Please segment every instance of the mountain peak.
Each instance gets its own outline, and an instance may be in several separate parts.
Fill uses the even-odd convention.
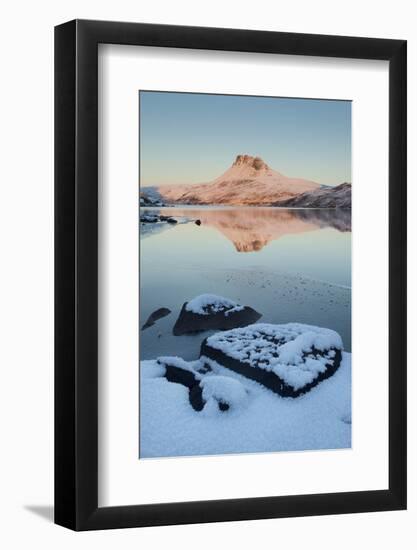
[[[314,182],[298,178],[289,178],[269,167],[261,157],[244,154],[238,154],[233,163],[225,172],[215,179],[208,183],[157,187],[158,191],[164,200],[174,203],[190,204],[235,205],[245,206],[258,205],[268,205],[297,196],[302,193],[318,189],[320,185]]]
[[[250,155],[244,154],[238,154],[233,164],[235,166],[240,166],[244,165],[254,169],[258,171],[259,170],[268,170],[269,166],[264,162],[262,158],[256,156],[256,157]]]

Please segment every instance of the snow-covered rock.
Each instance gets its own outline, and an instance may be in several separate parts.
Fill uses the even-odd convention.
[[[194,365],[200,366],[200,361],[188,362],[179,357],[159,357],[156,362],[165,368],[165,377],[168,381],[182,384],[190,389],[195,385],[198,384],[201,378]]]
[[[207,357],[223,366],[257,382],[278,394],[285,397],[296,397],[309,391],[320,382],[334,374],[340,365],[343,346],[340,336],[333,330],[295,323],[291,323],[284,325],[256,324],[215,334],[203,341],[201,348],[201,358]]]
[[[155,214],[145,213],[140,215],[140,222],[143,223],[155,223],[159,222],[159,216]]]
[[[180,314],[174,326],[173,331],[174,335],[180,335],[193,332],[198,332],[206,330],[225,330],[248,325],[257,321],[262,315],[248,306],[243,306],[232,300],[219,296],[211,294],[204,294],[196,297],[192,300],[183,304]]]
[[[176,224],[178,223],[176,219],[170,216],[166,216],[147,212],[140,214],[140,220],[141,224],[156,223],[161,223],[165,222],[171,224]]]
[[[202,389],[202,396],[204,403],[204,413],[211,415],[230,410],[233,411],[243,409],[247,403],[248,399],[248,392],[240,381],[227,376],[217,375],[210,375],[204,377],[199,384]]]
[[[202,376],[198,369],[203,367],[199,361],[188,362],[179,357],[159,357],[156,363],[164,368],[164,376],[168,382],[184,385],[189,391],[189,401],[194,410],[199,411],[203,410],[204,402],[202,396],[202,389],[199,384]]]
[[[237,380],[230,377],[213,375],[211,367],[205,366],[200,360],[192,361],[186,361],[179,357],[160,357],[155,361],[143,361],[141,366],[143,378],[157,378],[163,377],[169,382],[181,385],[189,389],[189,401],[192,408],[196,411],[204,411],[207,416],[230,410],[234,411],[244,408],[247,398],[247,389]]]
[[[202,315],[208,315],[212,313],[216,313],[222,311],[240,311],[244,309],[243,307],[232,300],[213,294],[204,294],[199,296],[186,303],[185,309],[187,311]]]

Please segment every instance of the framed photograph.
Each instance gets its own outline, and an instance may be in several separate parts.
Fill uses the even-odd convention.
[[[86,530],[406,509],[406,41],[396,40],[76,20],[55,28],[55,251],[56,265],[55,394],[55,523],[76,530]]]

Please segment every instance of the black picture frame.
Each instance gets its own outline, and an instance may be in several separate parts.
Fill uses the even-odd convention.
[[[270,518],[394,510],[406,509],[406,40],[395,40],[241,30],[79,20],[74,20],[55,27],[55,523],[76,530],[86,530]],[[389,488],[384,490],[302,495],[111,507],[98,507],[98,284],[98,44],[135,45],[328,57],[385,60],[389,61]]]

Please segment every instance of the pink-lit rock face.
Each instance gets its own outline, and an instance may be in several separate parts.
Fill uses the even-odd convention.
[[[334,223],[330,212],[324,212],[322,217],[320,210],[311,213],[304,211],[264,208],[256,209],[252,208],[244,209],[197,209],[174,207],[164,209],[164,213],[169,216],[179,216],[199,220],[202,226],[213,227],[224,235],[227,239],[231,241],[238,252],[253,252],[262,250],[268,243],[289,234],[297,234],[309,231],[313,231],[323,227],[332,227],[340,231],[350,231],[350,212],[346,213],[346,222],[340,221],[340,213],[336,219],[338,224]]]
[[[255,175],[261,171],[267,172],[271,168],[259,157],[255,157],[248,155],[237,155],[237,156],[232,166],[243,166],[247,170],[251,168],[255,169]]]
[[[238,155],[233,163],[222,175],[210,182],[201,184],[160,186],[156,189],[163,201],[174,203],[209,205],[234,205],[238,206],[261,205],[268,205],[295,197],[306,192],[311,192],[320,188],[319,184],[308,180],[296,178],[290,178],[269,167],[261,158],[248,155]]]

